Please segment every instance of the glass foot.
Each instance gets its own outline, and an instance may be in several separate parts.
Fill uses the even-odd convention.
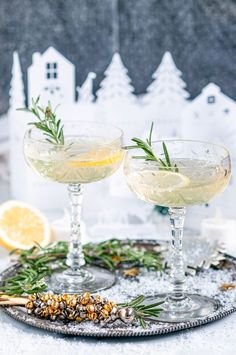
[[[150,319],[157,321],[174,323],[177,322],[185,322],[200,318],[205,317],[209,315],[217,310],[219,306],[219,301],[213,299],[208,297],[195,294],[185,294],[185,298],[181,299],[177,301],[172,300],[171,294],[159,294],[155,296],[146,298],[147,304],[152,303],[156,301],[161,299],[165,299],[165,303],[160,306],[163,310],[160,314],[158,318],[154,317],[150,317]]]
[[[66,293],[71,294],[80,293],[86,291],[93,293],[111,287],[115,282],[115,275],[109,271],[105,269],[94,266],[87,266],[82,268],[77,272],[72,273],[71,269],[66,270],[60,273],[55,273],[50,279],[48,283],[48,289],[49,289],[56,293]]]

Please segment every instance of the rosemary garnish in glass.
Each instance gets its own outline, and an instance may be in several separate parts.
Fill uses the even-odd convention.
[[[162,146],[164,155],[164,159],[157,157],[153,149],[152,144],[152,139],[153,127],[154,125],[152,121],[149,136],[145,141],[135,137],[130,140],[137,144],[134,145],[126,146],[125,149],[139,149],[143,150],[144,154],[145,155],[138,155],[133,156],[133,158],[138,159],[143,159],[146,161],[152,161],[156,162],[160,164],[162,169],[165,170],[173,170],[178,173],[178,169],[176,164],[172,165],[171,161],[166,144],[162,141]]]
[[[32,108],[19,108],[18,110],[27,112],[31,113],[35,116],[36,120],[27,124],[32,125],[41,130],[46,137],[46,141],[53,144],[64,145],[64,138],[63,125],[61,124],[61,120],[57,118],[55,113],[56,109],[52,110],[50,101],[48,102],[48,106],[44,109],[38,105],[40,99],[39,95],[35,101],[32,97]]]

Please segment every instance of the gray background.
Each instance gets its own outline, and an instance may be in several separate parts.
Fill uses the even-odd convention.
[[[114,51],[119,50],[123,60],[128,69],[137,94],[144,92],[147,86],[151,81],[151,75],[158,65],[164,52],[170,50],[179,69],[183,71],[183,78],[186,82],[192,97],[196,96],[208,82],[212,81],[219,85],[226,94],[236,99],[236,81],[234,77],[236,70],[236,5],[235,0],[102,0],[0,0],[0,113],[4,113],[8,107],[8,95],[11,76],[12,54],[15,49],[19,52],[26,86],[26,69],[31,63],[32,53],[36,51],[42,52],[50,45],[54,46],[76,65],[77,73],[77,85],[81,85],[89,71],[97,72],[97,78],[95,82],[95,89],[97,89]]]

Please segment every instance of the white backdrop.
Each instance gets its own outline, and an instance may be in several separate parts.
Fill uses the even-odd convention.
[[[119,54],[115,53],[104,74],[104,78],[97,93],[93,94],[93,81],[97,74],[89,72],[86,79],[81,87],[75,87],[75,66],[54,48],[50,47],[43,53],[34,53],[32,63],[28,70],[28,102],[40,94],[41,100],[44,105],[50,100],[54,106],[60,103],[57,113],[65,120],[82,120],[106,122],[121,127],[124,131],[126,144],[132,136],[145,136],[149,129],[152,120],[155,125],[154,138],[160,139],[174,137],[212,141],[226,145],[230,150],[234,161],[236,157],[236,103],[231,99],[222,93],[219,87],[213,83],[209,83],[195,99],[191,101],[180,71],[176,66],[170,53],[166,52],[152,77],[152,81],[144,95],[135,96],[131,80]],[[5,155],[9,152],[10,160],[9,168],[10,172],[10,191],[13,198],[25,200],[45,210],[61,209],[67,204],[66,187],[55,183],[47,182],[35,174],[26,166],[22,151],[22,141],[30,116],[15,109],[25,106],[24,86],[18,54],[14,52],[10,95],[10,108],[6,118],[0,120],[4,128],[1,132],[0,139],[0,154]],[[147,223],[152,219],[152,207],[140,201],[130,193],[124,181],[121,170],[109,179],[87,186],[85,190],[85,214],[87,218],[99,224],[110,223],[114,224]],[[188,217],[189,225],[198,225],[201,217],[207,215],[212,215],[217,205],[228,216],[236,217],[236,211],[234,207],[234,196],[236,196],[236,185],[233,178],[230,186],[224,194],[211,203],[209,207],[195,207]]]

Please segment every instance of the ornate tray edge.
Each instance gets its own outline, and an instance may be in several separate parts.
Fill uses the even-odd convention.
[[[51,332],[59,334],[75,336],[98,337],[110,337],[129,337],[150,336],[166,334],[179,331],[193,328],[216,321],[236,311],[236,307],[232,307],[232,308],[226,311],[221,312],[216,315],[211,316],[206,318],[195,321],[191,321],[181,324],[174,324],[170,327],[161,329],[152,330],[145,329],[147,330],[138,331],[127,329],[129,330],[113,329],[107,329],[97,331],[93,330],[89,332],[82,329],[78,329],[74,330],[63,326],[63,329],[57,328],[52,322],[53,328],[49,326],[40,324],[40,321],[35,325],[35,319],[31,319],[23,320],[18,314],[14,312],[17,309],[11,309],[7,307],[3,307],[4,312],[16,320],[29,325],[33,327],[45,330],[49,330]]]

